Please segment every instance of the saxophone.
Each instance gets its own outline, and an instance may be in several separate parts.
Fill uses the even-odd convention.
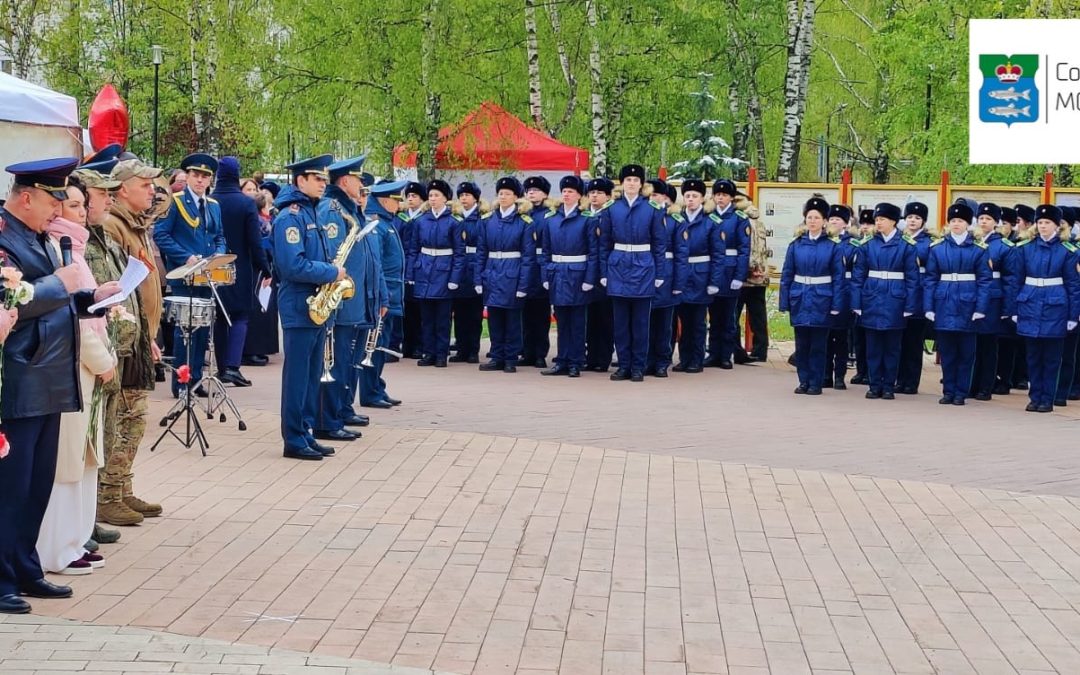
[[[356,290],[355,282],[347,276],[340,280],[321,285],[315,294],[307,299],[309,310],[309,318],[317,325],[323,325],[328,321],[332,313],[340,307],[342,301],[353,297]],[[362,228],[356,219],[352,218],[348,213],[341,211],[342,216],[350,228],[348,233],[331,264],[343,267],[355,244],[369,234],[377,225],[377,221],[372,221]]]

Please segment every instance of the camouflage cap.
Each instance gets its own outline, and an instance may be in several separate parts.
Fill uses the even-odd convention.
[[[151,167],[147,165],[139,159],[128,159],[119,162],[112,171],[111,176],[114,180],[123,182],[133,178],[138,178],[151,179],[159,177],[162,173],[162,169]]]
[[[107,190],[115,189],[121,185],[121,181],[91,169],[79,169],[71,174],[89,188],[95,188]]]

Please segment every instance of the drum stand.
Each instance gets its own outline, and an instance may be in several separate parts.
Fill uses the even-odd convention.
[[[152,453],[168,434],[177,439],[185,448],[189,449],[197,442],[203,456],[207,456],[208,441],[195,411],[197,404],[190,379],[184,386],[177,401],[160,421],[160,426],[166,427],[150,449]],[[192,325],[193,312],[189,310],[188,317],[188,323],[180,326],[186,346],[186,362],[190,364],[191,356],[191,345],[193,334],[197,329]],[[185,429],[182,437],[173,428],[182,416],[185,420]],[[189,299],[189,308],[192,304]]]
[[[207,363],[209,374],[203,376],[195,388],[202,386],[207,395],[206,408],[206,415],[208,420],[213,420],[215,412],[219,411],[219,423],[227,422],[226,414],[222,408],[227,407],[238,420],[238,429],[246,432],[247,426],[234,402],[228,394],[223,382],[217,376],[219,365],[215,350],[213,335],[213,328],[216,321],[216,309],[220,309],[222,315],[228,325],[232,328],[232,322],[219,296],[216,283],[210,280],[209,284],[216,306],[212,314],[209,344],[210,357]]]

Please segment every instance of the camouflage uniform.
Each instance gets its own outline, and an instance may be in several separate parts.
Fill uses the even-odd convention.
[[[770,269],[769,260],[772,253],[768,245],[766,228],[755,205],[740,194],[735,199],[733,204],[736,209],[745,213],[752,226],[751,250],[749,264],[749,274],[741,291],[737,307],[737,315],[741,315],[744,305],[753,337],[753,349],[748,355],[741,344],[736,350],[736,361],[746,362],[752,359],[765,361],[768,350],[768,316],[766,304],[766,290],[770,282]]]

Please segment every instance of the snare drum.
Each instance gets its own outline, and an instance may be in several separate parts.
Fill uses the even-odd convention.
[[[179,296],[164,297],[166,320],[172,322],[178,327],[202,328],[211,326],[213,322],[214,301],[210,299]]]
[[[218,285],[233,285],[236,280],[236,269],[235,264],[231,263],[210,270],[207,272],[194,275],[192,283],[196,286],[208,286],[211,281]]]

